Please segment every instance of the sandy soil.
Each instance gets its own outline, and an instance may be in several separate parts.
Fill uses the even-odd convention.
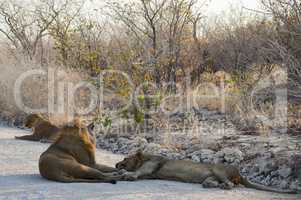
[[[199,184],[189,184],[169,181],[149,180],[133,182],[119,182],[115,185],[102,183],[76,183],[68,184],[51,182],[40,177],[38,169],[38,163],[39,155],[47,148],[49,144],[44,144],[36,142],[20,141],[14,139],[14,136],[29,133],[25,131],[11,128],[0,127],[0,200],[9,199],[16,200],[20,199],[24,200],[28,199],[32,200],[43,199],[53,199],[57,200],[64,199],[84,199],[89,200],[100,199],[125,200],[144,199],[159,200],[163,199],[168,200],[180,199],[211,200],[268,200],[301,199],[301,195],[284,195],[258,191],[250,189],[239,188],[229,191],[225,191],[218,189],[203,189]],[[112,154],[108,152],[97,150],[97,161],[111,166],[122,158],[122,156]]]

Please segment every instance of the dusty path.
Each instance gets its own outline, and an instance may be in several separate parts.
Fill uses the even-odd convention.
[[[200,185],[194,184],[189,184],[167,181],[161,181],[153,180],[133,182],[119,182],[115,185],[99,183],[92,184],[84,183],[78,183],[66,184],[47,181],[41,178],[38,171],[38,160],[39,156],[49,145],[35,142],[19,141],[12,138],[17,135],[21,135],[26,133],[26,131],[10,128],[0,127],[0,200],[9,199],[16,200],[20,199],[24,200],[51,199],[57,200],[72,199],[85,199],[89,200],[100,199],[124,200],[127,199],[132,200],[136,199],[138,200],[147,199],[158,200],[162,199],[171,200],[177,199],[214,200],[266,200],[301,199],[300,195],[282,195],[241,188],[230,191],[225,191],[217,189],[203,189]],[[123,157],[103,151],[97,151],[97,160],[107,164],[112,165]]]

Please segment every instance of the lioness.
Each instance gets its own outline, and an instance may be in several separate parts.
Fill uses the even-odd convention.
[[[60,135],[57,141],[50,146],[40,157],[39,162],[39,170],[42,177],[50,180],[69,183],[72,182],[103,182],[116,183],[117,180],[120,180],[124,177],[116,173],[117,169],[108,166],[97,164],[95,160],[95,135],[86,127],[77,122],[72,126],[66,126],[60,129]]]
[[[196,163],[192,161],[186,160],[172,160],[159,156],[144,154],[140,151],[133,155],[126,158],[122,161],[116,164],[116,168],[120,170],[124,170],[129,171],[124,174],[126,175],[125,180],[129,180],[131,181],[139,179],[161,179],[179,181],[183,182],[207,184],[213,181],[218,181],[223,189],[231,189],[235,185],[241,184],[248,188],[252,188],[260,190],[276,192],[283,193],[296,193],[295,191],[285,190],[280,190],[264,186],[249,182],[249,181],[241,176],[238,169],[233,166],[220,164],[210,164]]]
[[[55,141],[59,136],[59,128],[56,126],[52,124],[47,120],[43,118],[40,114],[31,114],[29,115],[28,115],[25,121],[24,126],[28,128],[32,128],[33,130],[33,134],[29,135],[26,135],[18,137],[17,136],[14,138],[18,139],[34,141],[48,142],[51,143]]]

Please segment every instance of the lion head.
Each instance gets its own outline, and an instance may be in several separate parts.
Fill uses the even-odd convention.
[[[67,139],[71,142],[72,140],[77,141],[82,141],[86,144],[90,144],[94,146],[96,145],[96,138],[94,133],[93,132],[94,128],[94,124],[89,124],[87,127],[80,118],[76,118],[75,120],[66,125],[61,128],[60,133],[61,131],[61,137],[59,138],[69,138]]]
[[[25,120],[25,124],[24,122],[25,127],[30,128],[31,128],[35,127],[38,122],[43,121],[44,121],[44,120],[40,114],[31,114],[27,116]]]
[[[120,170],[123,169],[127,170],[128,171],[134,171],[138,169],[143,163],[143,155],[141,151],[139,151],[135,154],[125,158],[121,161],[116,164],[116,168]]]

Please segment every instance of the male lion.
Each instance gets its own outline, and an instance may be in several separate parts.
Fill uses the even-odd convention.
[[[117,169],[108,166],[97,164],[95,160],[95,151],[96,147],[94,134],[86,127],[77,122],[72,126],[66,126],[60,129],[60,135],[56,142],[51,145],[40,157],[39,162],[39,169],[40,173],[44,178],[55,181],[68,183],[73,182],[101,182],[116,183],[117,180],[120,180],[124,177],[116,173]]]
[[[196,163],[192,161],[186,160],[172,160],[159,156],[144,154],[140,151],[134,155],[130,156],[126,158],[122,161],[116,164],[116,168],[120,170],[126,170],[125,176],[125,180],[129,180],[131,181],[139,179],[161,179],[170,180],[193,183],[199,183],[204,184],[208,186],[214,181],[218,181],[223,189],[231,189],[235,185],[241,184],[246,187],[261,190],[282,193],[296,193],[295,191],[287,190],[280,190],[264,186],[249,182],[249,181],[241,176],[238,169],[233,166],[220,164],[212,164]]]
[[[55,141],[59,136],[59,128],[56,126],[52,124],[47,120],[43,118],[40,114],[31,114],[27,116],[27,117],[24,124],[26,128],[32,128],[33,130],[33,134],[29,135],[26,135],[18,137],[17,136],[14,138],[18,139],[34,141],[50,142],[51,143]]]

